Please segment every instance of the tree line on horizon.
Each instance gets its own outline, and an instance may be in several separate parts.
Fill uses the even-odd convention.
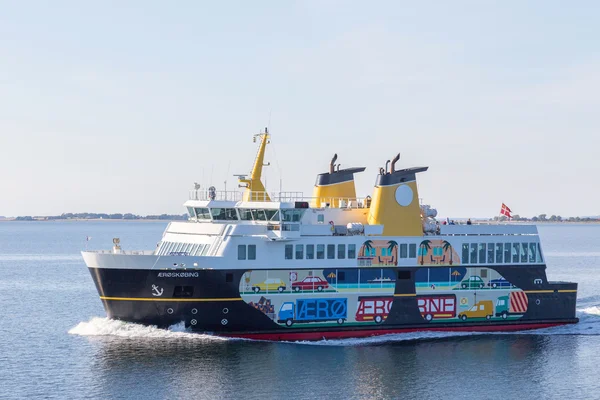
[[[549,217],[545,214],[541,214],[530,218],[526,217],[521,217],[520,215],[514,214],[510,220],[515,221],[540,222],[596,222],[600,221],[600,216],[590,217],[563,217],[559,215],[552,215]],[[503,222],[509,220],[508,216],[501,215],[503,216],[497,216],[492,219],[495,221]]]
[[[186,220],[189,216],[186,214],[166,214],[142,216],[130,213],[115,213],[111,214],[103,213],[64,213],[58,216],[19,216],[14,219],[18,221],[31,221],[43,219],[44,220],[58,220],[81,219],[96,219],[119,220]]]

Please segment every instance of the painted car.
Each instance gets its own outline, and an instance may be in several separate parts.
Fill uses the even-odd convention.
[[[496,317],[501,317],[505,319],[512,315],[520,315],[524,314],[527,310],[528,304],[528,300],[527,296],[524,292],[520,291],[521,292],[512,292],[507,296],[502,296],[497,299],[496,306]]]
[[[359,297],[358,300],[357,311],[354,319],[359,322],[371,322],[373,321],[378,324],[386,320],[392,305],[394,298],[392,297],[378,297],[367,296],[363,297]]]
[[[461,288],[466,289],[468,289],[483,288],[485,285],[484,281],[478,276],[472,276],[467,279],[462,281],[461,284]]]
[[[275,279],[266,279],[264,282],[252,284],[252,290],[256,293],[263,291],[277,291],[282,292],[286,290],[286,284],[280,279],[273,278]]]
[[[504,278],[500,278],[498,279],[489,280],[491,281],[486,285],[493,288],[504,287],[511,287],[515,286],[513,285],[508,281]]]
[[[291,326],[296,322],[300,323],[321,322],[335,321],[340,325],[344,323],[347,318],[347,298],[337,299],[326,299],[320,298],[318,299],[297,299],[296,303],[290,302],[283,303],[278,314],[278,323],[284,323],[287,327]]]
[[[483,318],[490,319],[494,313],[494,305],[492,300],[483,300],[478,302],[472,307],[468,310],[464,311],[459,314],[459,318],[465,322],[468,318]]]
[[[429,322],[434,319],[447,318],[454,318],[456,315],[456,295],[436,295],[432,296],[417,296],[417,304],[422,317]]]
[[[292,283],[292,289],[297,292],[301,290],[313,290],[322,291],[329,288],[329,285],[327,281],[319,277],[315,276],[308,276],[301,281]]]

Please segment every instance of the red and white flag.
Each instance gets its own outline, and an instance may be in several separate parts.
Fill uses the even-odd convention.
[[[507,216],[508,218],[512,218],[512,214],[511,216],[512,211],[510,208],[503,203],[502,204],[500,214],[503,215]]]

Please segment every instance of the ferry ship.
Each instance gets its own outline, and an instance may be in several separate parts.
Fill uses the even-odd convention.
[[[396,168],[400,154],[378,171],[372,194],[363,198],[356,196],[354,176],[364,171],[363,167],[341,169],[334,155],[327,171],[317,176],[312,197],[306,198],[299,193],[268,193],[260,180],[270,134],[266,130],[253,137],[260,145],[250,176],[238,176],[242,192],[204,189],[196,185],[185,205],[189,214],[188,221],[170,222],[154,251],[126,251],[115,237],[112,250],[82,252],[104,307],[109,318],[162,327],[183,323],[194,332],[234,337],[270,340],[314,340],[368,336],[417,331],[512,331],[550,327],[579,322],[575,315],[577,283],[547,281],[545,262],[536,226],[491,224],[453,225],[438,224],[436,209],[420,204],[416,176],[429,167]]]

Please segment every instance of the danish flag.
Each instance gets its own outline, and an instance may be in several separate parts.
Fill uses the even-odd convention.
[[[511,212],[512,213],[511,209],[503,203],[502,204],[500,214],[503,215],[507,216],[508,218],[512,218]]]

